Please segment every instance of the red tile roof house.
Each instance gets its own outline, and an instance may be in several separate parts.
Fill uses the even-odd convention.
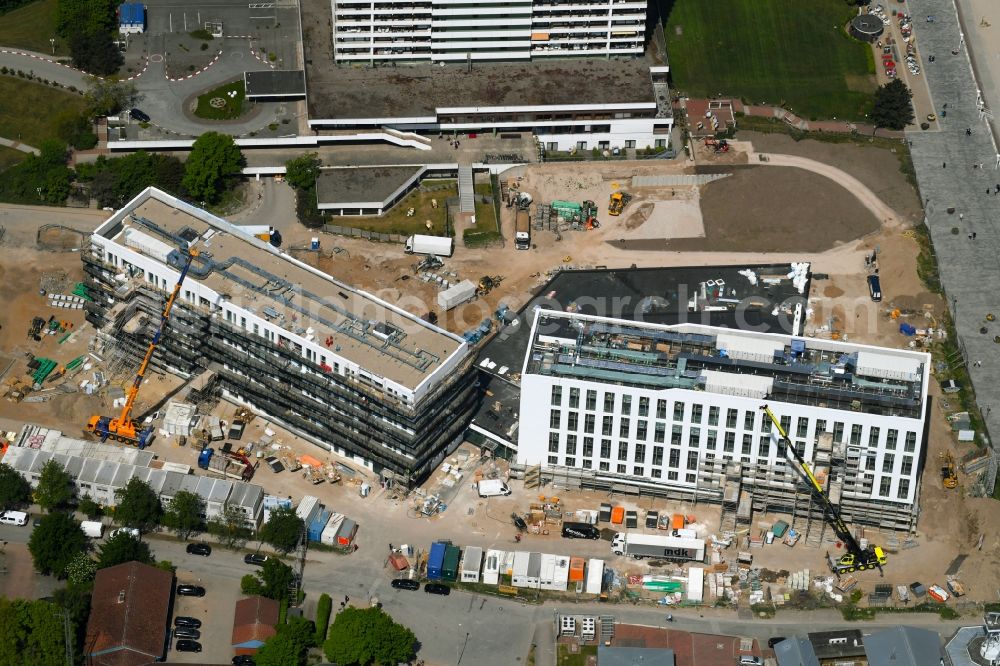
[[[173,581],[173,574],[154,567],[133,561],[98,571],[95,580],[84,648],[89,666],[139,666],[163,661],[167,639],[169,611]]]
[[[235,607],[232,643],[236,655],[254,655],[266,639],[276,634],[276,627],[279,616],[279,603],[275,600],[259,596],[254,596],[237,601]]]

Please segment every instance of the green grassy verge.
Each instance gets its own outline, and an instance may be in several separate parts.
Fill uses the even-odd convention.
[[[0,172],[1,172],[19,162],[26,157],[26,154],[17,150],[3,146],[0,146]]]
[[[222,85],[199,96],[195,113],[197,117],[206,119],[219,120],[228,120],[237,118],[247,112],[250,106],[245,97],[245,89],[243,79]],[[220,108],[212,105],[212,99],[221,99],[224,103]],[[235,96],[230,95],[235,92]]]
[[[570,646],[563,644],[558,645],[557,666],[587,666],[589,657],[596,657],[598,648],[595,646],[579,646],[578,651],[574,653],[570,651]]]
[[[849,37],[843,28],[855,11],[841,0],[819,0],[801,3],[775,0],[676,0],[665,27],[670,66],[677,90],[695,97],[723,95],[741,98],[749,102],[784,106],[804,118],[862,120],[871,107],[875,81],[870,72],[871,62],[870,47]]]
[[[43,140],[57,137],[54,122],[58,114],[51,111],[55,110],[64,111],[70,109],[79,112],[83,111],[85,100],[80,96],[41,84],[10,76],[0,76],[0,136],[37,147]]]
[[[0,17],[0,46],[16,47],[52,55],[52,44],[49,39],[55,38],[55,53],[56,57],[69,55],[68,49],[61,39],[55,36],[54,24],[57,0],[38,0],[5,14]]]

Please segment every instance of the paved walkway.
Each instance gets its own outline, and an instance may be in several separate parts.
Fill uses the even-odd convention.
[[[925,215],[937,256],[941,279],[956,320],[956,327],[980,407],[984,413],[988,430],[1000,433],[1000,346],[994,342],[994,336],[1000,335],[1000,326],[984,321],[988,313],[1000,313],[1000,262],[1000,232],[996,222],[1000,219],[1000,194],[996,194],[1000,173],[996,168],[997,152],[991,132],[980,116],[977,100],[978,90],[961,37],[957,13],[950,2],[944,7],[937,0],[909,0],[910,13],[916,17],[935,15],[935,22],[914,21],[915,32],[925,54],[935,54],[935,63],[927,63],[924,70],[940,120],[941,132],[911,132],[907,134],[921,193],[925,201]]]
[[[25,153],[38,155],[41,151],[38,148],[22,143],[18,141],[0,137],[0,146],[4,146]]]

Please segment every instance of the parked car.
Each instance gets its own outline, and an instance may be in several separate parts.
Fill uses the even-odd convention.
[[[245,563],[254,565],[261,566],[269,559],[267,555],[256,553],[253,553],[245,555],[244,560]]]
[[[397,589],[412,590],[414,591],[419,589],[420,585],[418,581],[407,579],[395,579],[391,581],[391,586]]]
[[[151,119],[149,115],[137,108],[132,108],[129,113],[130,117],[135,120],[139,122],[150,122]]]
[[[185,584],[179,584],[176,588],[176,594],[183,596],[191,596],[200,597],[205,596],[206,591],[204,587],[195,585]]]
[[[787,639],[784,637],[773,637],[767,640],[767,644],[769,648],[774,648],[774,646]]]
[[[743,655],[739,657],[738,664],[741,666],[763,666],[764,662],[760,657],[749,655]]]
[[[176,643],[176,650],[180,652],[201,652],[202,648],[201,644],[197,641],[188,639],[179,639]]]
[[[174,634],[175,638],[198,639],[200,638],[200,632],[197,628],[183,627],[176,627],[174,630]]]
[[[189,543],[186,548],[186,553],[209,557],[213,551],[210,545],[203,543]]]
[[[252,656],[248,655],[237,655],[232,658],[232,664],[235,666],[255,666],[255,662]]]
[[[446,596],[450,594],[450,587],[446,585],[437,583],[429,583],[424,586],[425,593],[427,593]]]
[[[179,627],[200,628],[202,624],[201,620],[197,618],[186,616],[178,616],[174,618],[174,626]]]

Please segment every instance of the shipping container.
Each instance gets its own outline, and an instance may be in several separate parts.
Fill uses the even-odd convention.
[[[603,589],[604,567],[604,562],[600,559],[593,558],[588,561],[585,592],[588,594],[600,595]]]
[[[321,510],[308,526],[308,541],[317,542],[321,541],[322,534],[327,524],[331,517],[332,513],[325,510]]]
[[[541,554],[536,552],[529,552],[519,551],[514,554],[512,577],[512,585],[516,587],[533,588],[537,588],[539,584],[539,579],[541,564]]]
[[[569,582],[582,582],[585,578],[585,562],[584,558],[576,557],[572,557],[570,561],[569,578]]]
[[[349,546],[354,541],[358,528],[356,522],[346,517],[342,522],[335,538],[338,546]]]
[[[476,295],[477,288],[476,284],[469,280],[464,280],[443,291],[439,292],[437,298],[438,306],[444,310],[449,310],[473,299]]]
[[[676,531],[685,528],[685,518],[683,514],[675,513],[677,514],[673,514],[671,522],[671,529],[676,532]]]
[[[447,544],[440,542],[432,543],[428,558],[427,569],[427,577],[432,580],[438,580],[442,578],[442,570]]]
[[[320,539],[320,543],[330,546],[337,546],[337,541],[336,536],[340,529],[342,523],[345,518],[343,514],[334,513],[328,521],[321,534]]]
[[[442,565],[442,578],[447,581],[456,581],[458,577],[458,573],[461,555],[459,547],[452,545],[447,545],[444,558]]]
[[[705,576],[704,569],[700,567],[691,567],[688,571],[688,579],[686,595],[688,601],[699,603],[703,601],[704,591],[704,584]]]
[[[624,520],[625,511],[624,507],[619,506],[615,506],[611,512],[611,523],[618,525],[622,524]]]
[[[306,525],[309,525],[319,514],[322,510],[319,498],[312,496],[305,496],[300,502],[296,509],[296,515],[303,520]]]

